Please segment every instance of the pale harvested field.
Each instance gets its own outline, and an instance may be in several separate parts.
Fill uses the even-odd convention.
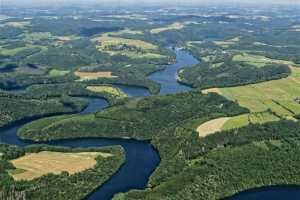
[[[184,24],[183,24],[179,22],[176,22],[172,24],[164,27],[156,28],[150,30],[150,33],[155,34],[156,34],[167,31],[172,30],[179,30],[185,27]]]
[[[221,94],[221,93],[219,88],[213,88],[209,89],[203,90],[202,91],[203,94],[214,93]]]
[[[235,101],[241,106],[249,109],[251,114],[238,116],[234,117],[227,121],[221,129],[223,130],[227,130],[240,127],[245,126],[249,124],[249,120],[253,123],[264,123],[279,120],[278,116],[286,119],[293,120],[297,120],[293,117],[300,114],[300,103],[297,101],[300,97],[300,68],[290,66],[291,71],[292,71],[291,75],[286,78],[259,83],[242,86],[223,88],[213,88],[201,91],[204,95],[210,92],[214,92],[219,94],[230,100]],[[275,115],[271,113],[277,113]]]
[[[94,80],[100,78],[117,78],[117,76],[113,76],[112,74],[113,73],[108,71],[106,72],[82,72],[76,71],[75,74],[76,76],[80,77],[80,81],[90,80]]]
[[[138,48],[140,48],[144,50],[153,50],[157,49],[157,46],[147,42],[140,40],[129,39],[117,37],[113,37],[107,36],[104,35],[104,36],[97,37],[92,39],[93,42],[97,42],[100,44],[96,46],[99,50],[103,50],[107,47],[110,46],[125,45],[134,46]]]
[[[67,171],[71,175],[94,167],[97,164],[96,157],[100,156],[107,157],[113,156],[111,154],[98,152],[89,152],[71,153],[51,152],[47,151],[43,151],[38,153],[31,153],[17,159],[10,161],[17,169],[20,173],[12,172],[11,174],[16,181],[23,180],[32,180],[34,179],[50,173],[57,174]]]
[[[70,35],[66,36],[59,36],[55,38],[59,40],[61,40],[59,41],[65,42],[73,40],[80,39],[80,37],[78,36],[73,35]]]
[[[144,34],[143,33],[143,31],[139,30],[133,30],[126,28],[126,29],[119,31],[115,32],[111,32],[103,34],[103,36],[108,36],[110,35],[117,36],[125,34],[138,35]]]
[[[197,128],[197,132],[199,133],[199,137],[204,137],[211,134],[215,133],[222,130],[223,125],[231,118],[229,117],[221,117],[223,118],[219,118],[212,120],[211,120],[202,124]]]
[[[110,86],[88,86],[87,89],[94,92],[100,92],[98,93],[106,92],[119,98],[123,98],[127,97],[127,94],[123,92],[123,91],[118,88],[117,88]]]

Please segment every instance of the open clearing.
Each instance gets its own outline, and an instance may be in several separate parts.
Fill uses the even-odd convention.
[[[161,55],[155,52],[158,48],[157,46],[150,43],[139,40],[129,39],[117,37],[111,37],[106,34],[105,34],[100,37],[98,37],[91,40],[98,43],[97,44],[96,46],[98,50],[108,53],[112,56],[117,55],[122,55],[132,59],[157,59],[165,57],[164,55]],[[117,32],[115,33],[109,33],[112,34],[121,33],[123,32]]]
[[[103,34],[103,36],[107,36],[111,35],[116,36],[127,34],[134,35],[139,35],[143,34],[143,31],[139,30],[133,30],[126,28],[126,29],[115,32],[111,32]]]
[[[183,28],[184,28],[184,24],[179,22],[176,22],[172,24],[165,27],[155,28],[150,30],[150,33],[155,34],[156,34],[167,31],[172,30],[179,30]]]
[[[245,114],[233,117],[224,117],[211,120],[206,122],[202,124],[197,128],[197,132],[199,133],[199,137],[204,137],[217,132],[225,130],[231,130],[236,128],[240,128],[248,125],[252,123],[253,124],[261,124],[273,121],[277,121],[281,119],[280,118],[267,111],[266,112],[254,113]]]
[[[269,81],[261,83],[247,85],[243,86],[226,88],[214,88],[202,91],[202,93],[206,94],[210,92],[214,92],[219,94],[225,97],[230,100],[238,102],[241,106],[249,109],[251,113],[246,115],[237,116],[232,118],[225,123],[222,129],[225,130],[236,128],[247,125],[251,122],[252,123],[262,123],[279,120],[279,117],[282,118],[294,120],[293,116],[300,114],[300,68],[290,67],[292,72],[289,77],[278,80]]]
[[[117,78],[117,76],[113,76],[112,74],[113,73],[109,71],[103,72],[82,72],[76,71],[75,74],[77,76],[80,78],[79,81],[94,80],[98,79],[99,78]]]
[[[244,53],[241,54],[238,54],[233,57],[233,61],[245,62],[246,63],[257,66],[258,67],[262,67],[266,65],[267,64],[273,64],[271,63],[277,64],[294,65],[296,64],[290,61],[281,60],[271,59],[264,56],[252,54]]]
[[[56,39],[63,42],[67,42],[68,41],[80,39],[80,37],[75,35],[69,35],[67,36],[57,36]]]
[[[266,111],[267,112],[253,113],[245,114],[233,117],[232,117],[227,121],[226,122],[221,129],[224,130],[229,130],[246,126],[250,124],[261,124],[274,121],[279,121],[280,119],[280,118],[271,113]]]
[[[88,86],[87,89],[94,92],[104,93],[105,92],[113,95],[119,98],[122,98],[127,97],[127,94],[122,91],[118,88],[117,88],[110,86]]]
[[[71,71],[67,70],[61,70],[53,69],[48,72],[48,76],[53,77],[58,77],[63,76],[69,73]]]
[[[148,53],[143,53],[131,51],[126,51],[126,50],[124,51],[105,51],[108,53],[112,56],[115,55],[121,55],[126,56],[132,59],[157,59],[167,57],[165,56],[160,54],[147,52]]]
[[[282,117],[300,114],[300,105],[297,101],[298,98],[300,98],[300,68],[291,67],[292,73],[289,77],[283,79],[264,82],[262,83],[254,84],[243,86],[227,88],[222,88],[216,89],[216,88],[205,90],[204,93],[211,92],[216,92],[222,95],[231,100],[235,100],[242,106],[248,108],[252,112],[261,112],[265,111],[269,109],[277,114]]]
[[[158,47],[150,43],[142,41],[143,40],[138,40],[122,38],[118,37],[101,36],[93,39],[91,40],[94,42],[98,42],[97,48],[101,50],[105,50],[107,47],[114,46],[123,45],[134,46],[138,48],[140,48],[144,50],[154,50]]]
[[[17,159],[10,161],[17,169],[17,170],[10,171],[11,176],[17,181],[22,180],[31,180],[42,176],[51,173],[55,174],[59,174],[66,171],[71,175],[94,167],[97,164],[96,157],[101,156],[106,158],[112,156],[111,154],[98,152],[91,152],[71,153],[51,152],[47,151],[43,151],[38,153],[31,153]]]
[[[214,41],[215,44],[224,48],[226,48],[230,47],[230,46],[235,44],[239,42],[240,40],[240,38],[238,37],[237,37],[224,41]]]
[[[199,133],[199,137],[204,137],[210,134],[212,134],[216,132],[221,131],[223,126],[230,118],[228,117],[221,117],[223,118],[219,118],[212,120],[211,120],[202,124],[197,128],[197,132]]]

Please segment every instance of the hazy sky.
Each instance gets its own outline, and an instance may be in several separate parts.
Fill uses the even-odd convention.
[[[300,4],[300,0],[0,0],[1,1],[5,4],[22,4],[28,5],[49,4],[56,4],[77,3],[83,4],[98,3],[117,3],[124,4],[129,3],[144,4],[142,3],[149,4],[188,4],[196,4],[212,2],[217,3],[227,3],[231,2],[238,3],[271,3],[275,4],[279,3],[290,4]]]

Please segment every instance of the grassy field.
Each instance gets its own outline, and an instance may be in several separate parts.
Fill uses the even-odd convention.
[[[122,38],[118,37],[101,36],[93,39],[91,40],[94,42],[98,42],[97,48],[101,50],[106,50],[104,49],[110,46],[124,45],[133,46],[140,48],[144,50],[154,50],[158,47],[150,43],[142,41],[143,40],[138,40]]]
[[[157,59],[165,57],[166,56],[161,55],[154,50],[158,50],[158,47],[156,45],[140,40],[129,39],[118,37],[112,37],[108,35],[111,35],[128,34],[141,34],[140,32],[136,31],[127,30],[123,30],[123,31],[108,33],[110,34],[104,34],[100,37],[95,38],[91,41],[97,42],[97,49],[104,52],[108,53],[112,56],[117,55],[122,55],[132,59]],[[131,48],[133,47],[137,49],[136,50]]]
[[[274,121],[278,121],[281,119],[275,115],[271,113],[266,111],[267,112],[254,113],[246,114],[238,116],[232,117],[222,126],[221,130],[231,130],[231,129],[243,127],[249,125],[250,123],[255,124],[261,124]]]
[[[234,117],[227,121],[224,125],[222,129],[225,130],[236,128],[247,125],[250,123],[263,123],[272,121],[276,121],[280,118],[290,119],[295,120],[293,117],[300,114],[300,105],[297,100],[300,99],[300,68],[291,67],[292,72],[290,76],[284,79],[276,80],[255,84],[243,86],[227,88],[214,88],[202,91],[203,93],[214,92],[219,94],[229,99],[237,102],[243,107],[248,108],[251,112],[250,114]]]
[[[103,34],[105,36],[114,35],[112,36],[117,36],[127,34],[135,35],[139,35],[143,34],[143,31],[139,30],[124,29],[124,30],[119,31],[115,32],[111,32]]]
[[[125,93],[119,89],[111,86],[88,86],[87,89],[91,91],[96,92],[102,93],[105,92],[113,95],[117,97],[118,98],[123,98],[127,97],[127,94]]]
[[[77,76],[80,78],[79,81],[94,80],[98,79],[99,78],[117,78],[117,76],[113,76],[112,74],[113,73],[109,71],[103,72],[82,72],[76,71],[75,74]]]
[[[48,76],[52,77],[56,77],[63,76],[69,73],[71,71],[67,70],[61,70],[53,69],[48,72]]]
[[[166,56],[155,53],[149,53],[151,52],[144,53],[144,52],[142,53],[130,51],[107,51],[107,53],[108,53],[113,56],[113,55],[117,55],[117,54],[126,56],[132,59],[157,59],[166,57]]]
[[[219,62],[221,63],[216,63],[212,64],[212,67],[215,68],[221,67],[224,63],[225,62]]]
[[[238,128],[244,127],[250,124],[261,124],[269,122],[279,121],[281,119],[280,118],[269,111],[265,111],[265,112],[254,113],[244,114],[232,117],[225,117],[219,118],[212,120],[206,122],[197,127],[197,132],[199,133],[199,137],[204,137],[217,132],[225,130],[230,130]]]
[[[60,41],[67,42],[68,41],[80,39],[80,37],[75,35],[69,35],[67,36],[57,36],[56,39]]]
[[[184,24],[183,24],[179,22],[176,22],[172,24],[165,27],[155,28],[150,30],[150,33],[155,34],[156,34],[170,30],[179,30],[183,28],[184,28]]]
[[[73,174],[86,170],[95,166],[97,162],[96,161],[96,157],[100,156],[105,157],[113,156],[111,154],[96,152],[67,153],[55,152],[44,151],[37,153],[31,153],[17,159],[10,161],[16,168],[16,170],[10,171],[11,176],[17,181],[22,180],[32,180],[34,179],[50,173],[59,174],[65,171],[72,175]]]
[[[238,54],[233,57],[233,61],[245,62],[246,63],[257,66],[258,67],[262,67],[266,65],[267,64],[273,64],[271,63],[280,64],[290,65],[294,65],[296,64],[290,61],[281,60],[271,59],[264,56],[251,54],[245,53],[241,53],[243,54]]]
[[[261,112],[269,109],[271,110],[280,116],[287,116],[295,114],[300,114],[300,104],[295,100],[300,97],[300,68],[291,68],[292,72],[291,76],[287,78],[255,84],[244,86],[228,88],[223,88],[218,90],[219,93],[227,98],[232,100],[236,100],[241,106],[249,108],[253,112]]]
[[[230,46],[235,44],[239,42],[240,40],[240,38],[238,37],[237,37],[224,41],[214,41],[215,44],[224,48],[226,48],[230,47]]]

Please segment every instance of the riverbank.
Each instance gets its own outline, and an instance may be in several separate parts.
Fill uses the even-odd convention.
[[[160,162],[160,158],[157,150],[150,144],[145,142],[127,139],[95,139],[97,138],[86,139],[87,135],[84,139],[58,140],[45,143],[51,145],[57,145],[69,147],[82,147],[116,145],[121,145],[124,149],[126,153],[126,163],[104,184],[88,197],[88,199],[111,199],[114,194],[121,192],[126,192],[132,189],[143,189],[146,187],[149,177]],[[26,140],[20,140],[16,134],[20,127],[32,120],[37,120],[37,118],[22,121],[22,123],[16,123],[14,126],[1,130],[1,140],[6,143],[22,146],[26,146],[34,144],[33,142]],[[88,98],[89,102],[89,106],[80,113],[84,118],[88,114],[103,109],[109,104],[104,100],[92,98]],[[139,97],[142,96],[149,96],[150,94],[146,89],[138,87],[129,87],[122,85],[118,85],[122,90],[131,96]],[[165,82],[160,82],[160,84],[164,84],[173,78],[176,74],[177,68],[181,66],[180,63],[175,63],[160,72],[169,73],[168,68],[170,67],[174,76],[169,76]],[[176,88],[179,85],[174,78],[173,84],[168,86]],[[189,56],[186,52],[187,57]]]

